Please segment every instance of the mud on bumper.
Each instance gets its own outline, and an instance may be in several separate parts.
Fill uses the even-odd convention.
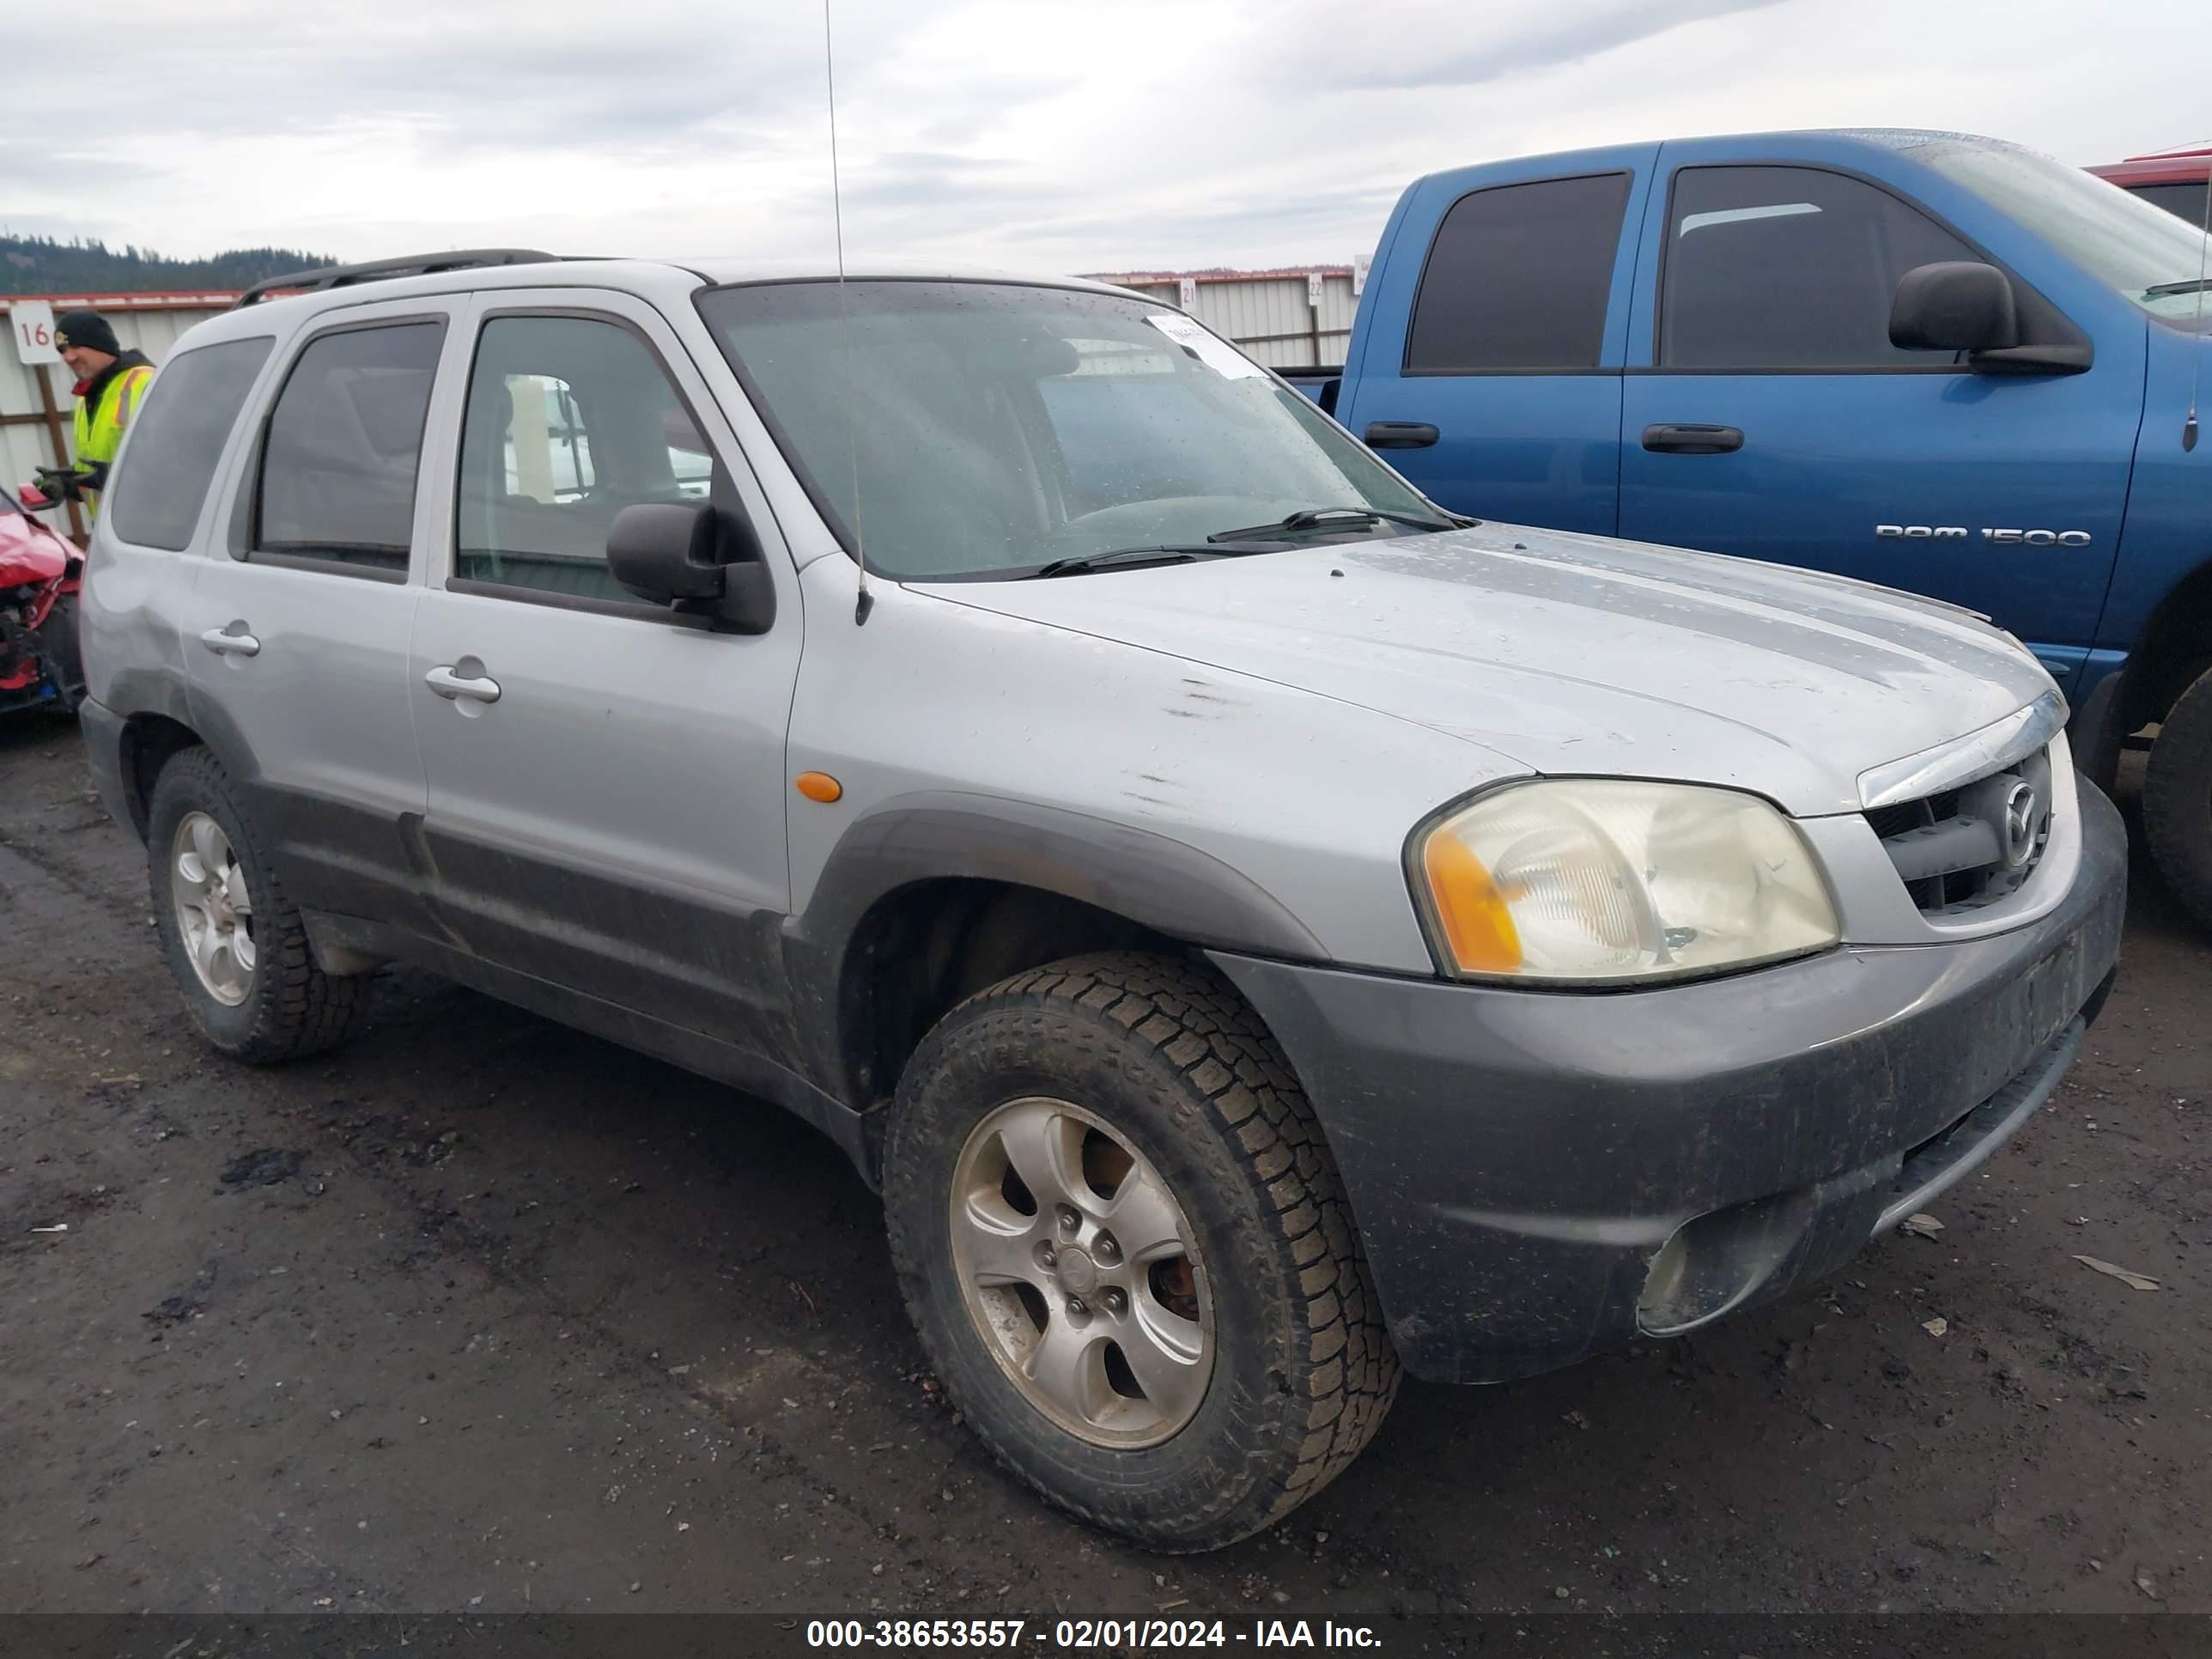
[[[1386,978],[1219,954],[1213,958],[1272,1025],[1310,1094],[1341,1169],[1394,1340],[1409,1370],[1431,1381],[1497,1382],[1559,1367],[1646,1335],[1683,1332],[1832,1273],[1876,1235],[1977,1169],[2051,1095],[2111,988],[2124,910],[2127,845],[2119,814],[2085,781],[2083,858],[2074,891],[2057,912],[2010,933],[1952,945],[1842,949],[1813,959],[1700,984],[1601,995],[1552,994]]]

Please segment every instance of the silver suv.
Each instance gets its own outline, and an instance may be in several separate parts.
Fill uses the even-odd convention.
[[[1329,1481],[1376,1431],[1401,1376],[1499,1382],[1702,1324],[1816,1279],[1984,1161],[2050,1095],[2112,984],[2124,895],[2118,817],[2069,764],[2063,702],[2032,655],[1976,616],[1859,584],[1723,558],[1449,518],[1285,385],[1172,307],[1097,284],[937,275],[770,282],[726,267],[490,258],[312,273],[193,330],[161,372],[118,465],[86,576],[84,732],[106,803],[146,840],[160,939],[191,1015],[216,1048],[250,1062],[284,1061],[342,1040],[380,963],[410,962],[781,1103],[834,1139],[884,1198],[900,1283],[932,1365],[990,1449],[1053,1503],[1161,1549],[1210,1548],[1265,1527]]]

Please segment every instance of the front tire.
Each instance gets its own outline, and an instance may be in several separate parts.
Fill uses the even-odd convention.
[[[220,1051],[250,1063],[269,1065],[335,1048],[349,1035],[366,1002],[365,980],[326,975],[316,965],[299,912],[286,896],[222,767],[204,747],[182,750],[162,767],[149,801],[148,848],[152,905],[161,950],[190,1016],[209,1042]]]
[[[2208,666],[2179,698],[2165,717],[2148,757],[2142,800],[2146,837],[2159,869],[2179,900],[2201,926],[2212,930],[2212,666]]]
[[[1327,1485],[1374,1436],[1400,1377],[1334,1166],[1310,1108],[1275,1042],[1232,990],[1202,969],[1170,958],[1121,953],[1067,961],[1001,981],[956,1009],[930,1033],[902,1076],[885,1138],[884,1184],[893,1256],[909,1311],[948,1395],[999,1460],[1059,1508],[1156,1549],[1181,1553],[1222,1547],[1269,1525]]]

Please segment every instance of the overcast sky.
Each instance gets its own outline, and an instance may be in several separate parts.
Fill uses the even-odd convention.
[[[2083,163],[2211,137],[2212,8],[2197,0],[2087,5],[2060,0],[833,0],[848,256],[1087,270],[1338,262],[1370,249],[1397,191],[1417,173],[1493,157],[1641,138],[1810,125],[1915,125],[1992,133]],[[185,256],[271,242],[359,258],[457,246],[514,244],[577,253],[715,254],[817,263],[833,250],[820,0],[128,0],[76,10],[69,34],[98,47],[10,78],[0,110],[0,222],[16,231],[95,236]],[[52,28],[9,30],[11,59],[30,41]]]

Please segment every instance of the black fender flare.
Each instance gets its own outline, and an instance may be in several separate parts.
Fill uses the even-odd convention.
[[[842,832],[805,904],[784,927],[786,955],[807,1072],[841,1099],[849,1092],[843,989],[854,942],[870,911],[884,899],[926,881],[951,878],[993,881],[1061,895],[1195,946],[1264,957],[1315,963],[1329,959],[1320,940],[1289,908],[1250,878],[1210,854],[1156,830],[1057,807],[954,792],[927,792],[893,798],[866,813]]]
[[[111,678],[104,704],[87,699],[79,710],[80,726],[87,744],[88,762],[111,815],[143,840],[147,801],[140,788],[137,724],[150,717],[171,722],[198,736],[230,768],[231,759],[202,726],[184,674],[179,666],[158,664],[121,669]]]

